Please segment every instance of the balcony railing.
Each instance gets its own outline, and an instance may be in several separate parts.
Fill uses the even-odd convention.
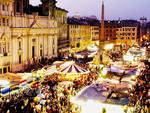
[[[3,66],[10,65],[12,57],[13,56],[0,56],[0,66]]]
[[[67,44],[68,43],[69,45],[69,40],[65,39],[63,40],[58,40],[58,45],[65,44]]]

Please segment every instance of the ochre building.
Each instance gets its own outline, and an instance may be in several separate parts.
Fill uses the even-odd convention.
[[[32,63],[33,59],[40,59],[41,57],[45,57],[49,58],[58,56],[57,55],[57,49],[58,35],[58,31],[57,20],[53,17],[52,13],[53,11],[53,7],[48,9],[49,11],[48,15],[44,15],[40,14],[40,10],[36,10],[39,8],[29,7],[29,0],[0,0],[0,73],[5,73],[9,71],[16,71],[23,70],[24,68],[29,62]]]

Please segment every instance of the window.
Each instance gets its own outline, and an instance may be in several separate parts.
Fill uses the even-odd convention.
[[[135,31],[135,28],[132,28],[133,31]]]
[[[4,27],[5,25],[5,18],[2,18],[2,21]]]
[[[77,45],[78,49],[80,47],[80,43],[77,43],[76,47]]]
[[[42,48],[41,50],[40,48],[40,56],[42,56],[43,52]]]
[[[9,11],[9,5],[7,5],[7,11]]]
[[[53,39],[53,45],[55,45],[55,39]]]
[[[44,55],[43,54],[43,50],[42,49],[43,47],[41,43],[40,48],[40,56]]]
[[[19,50],[21,50],[21,41],[19,41]]]
[[[0,42],[0,54],[2,54],[2,46]]]
[[[7,47],[8,45],[8,51],[7,51],[9,54],[10,50],[10,43],[8,41],[7,45],[8,43]]]
[[[2,8],[2,10],[5,11],[5,5],[3,3]]]
[[[55,48],[53,48],[53,56],[55,53]]]
[[[5,55],[6,51],[6,43],[4,43],[3,46],[3,52]],[[6,56],[7,56],[7,55],[6,54]]]
[[[7,26],[9,26],[9,19],[6,19]]]
[[[42,43],[40,46],[40,49],[42,49],[43,45],[42,47]]]
[[[19,56],[19,64],[21,64],[22,59],[20,54]]]
[[[8,73],[10,70],[10,66],[8,66]]]
[[[32,39],[32,42],[36,42],[36,39]]]
[[[2,68],[0,68],[0,74],[2,74]]]
[[[5,66],[3,69],[3,73],[7,73],[7,68]]]

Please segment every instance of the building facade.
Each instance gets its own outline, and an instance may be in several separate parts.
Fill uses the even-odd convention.
[[[38,15],[45,16],[50,16],[51,18],[56,20],[57,21],[58,31],[58,54],[60,55],[64,53],[62,52],[65,52],[69,47],[69,39],[67,33],[68,32],[67,17],[68,11],[64,9],[60,8],[56,6],[57,2],[56,0],[41,0],[42,4],[41,4],[38,6],[32,6],[30,5],[26,8],[24,8],[29,10],[23,10],[25,11],[29,14],[32,14],[32,12],[37,12],[40,14]]]
[[[126,49],[131,46],[138,43],[138,41],[140,38],[140,22],[139,22],[135,20],[108,20],[109,21],[105,21],[104,32],[106,41],[108,41],[115,44],[115,47],[120,48],[124,47],[123,48],[125,49],[126,47]],[[100,30],[101,32],[101,27]]]
[[[51,15],[45,16],[38,15],[38,12],[37,12],[30,14],[26,13],[28,12],[24,12],[26,8],[25,9],[24,3],[23,5],[24,0],[21,1],[17,0],[5,0],[1,1],[0,2],[0,73],[5,73],[9,71],[16,71],[23,70],[26,64],[27,66],[29,62],[32,63],[33,59],[38,59],[42,57],[49,57],[47,58],[56,57],[57,55],[57,41],[58,35],[57,37],[58,30],[57,25],[57,21],[49,16]]]
[[[146,32],[145,42],[146,41],[150,41],[150,22],[147,22],[146,29],[147,27]]]
[[[68,11],[67,11],[64,9],[63,9],[56,7],[55,12],[55,19],[57,20],[58,30],[58,54],[61,55],[62,54],[69,49],[69,38],[67,34],[68,34],[68,30],[67,17]]]
[[[68,28],[69,26],[69,31],[70,43],[70,47],[73,48],[77,47],[78,42],[79,43],[78,39],[80,39],[81,35],[80,33],[81,29],[80,30],[80,25],[70,24],[69,24]]]
[[[84,46],[87,46],[91,40],[91,28],[90,30],[91,27],[87,25],[77,25],[73,24],[71,25],[70,23],[69,28],[70,45],[71,47],[76,48],[77,47],[78,48],[82,47],[80,48],[84,48]]]
[[[138,41],[140,38],[140,22],[139,22],[135,20],[105,20],[104,23],[104,37],[105,41],[112,43],[114,43],[117,47],[122,48],[122,46],[126,48],[127,47],[131,46],[138,43]],[[89,17],[83,18],[79,17],[81,18],[69,18],[68,21],[69,27],[69,31],[70,43],[72,47],[79,47],[76,45],[85,46],[85,47],[88,46],[84,43],[85,41],[84,39],[88,42],[87,44],[95,43],[95,41],[98,42],[99,40],[99,35],[101,31],[101,28],[99,20],[95,19],[87,18]],[[84,30],[87,31],[85,36],[84,31]],[[84,37],[86,37],[85,38],[81,38]]]
[[[119,25],[116,31],[116,41],[115,39],[116,44],[121,46],[122,49],[127,49],[132,46],[138,44],[140,37],[140,22],[139,22],[135,20],[121,20],[119,23]]]
[[[87,47],[87,45],[91,43],[92,39],[91,38],[91,30],[92,30],[90,25],[82,20],[80,20],[76,18],[69,18],[68,21],[69,28],[68,31],[69,29],[68,35],[70,39],[70,47],[75,48],[83,48],[83,49]]]
[[[120,44],[123,44],[123,46],[128,45],[132,46],[132,45],[136,44],[137,40],[137,27],[119,27],[121,28],[117,28],[116,34],[116,38],[115,41]]]
[[[104,29],[105,27],[104,34],[105,32],[105,37],[106,41],[109,41],[116,40],[116,34],[117,28],[119,28],[120,27],[119,22],[121,21],[111,21],[107,20],[109,21],[105,21],[105,25]]]
[[[141,44],[145,42],[146,41],[145,37],[146,39],[147,31],[148,26],[147,28],[148,23],[147,22],[147,18],[145,17],[141,17],[140,20],[140,35],[139,44]]]
[[[146,41],[150,41],[150,28],[147,29]]]
[[[73,48],[79,48],[83,49],[87,47],[89,45],[93,43],[93,41],[97,40],[98,38],[99,40],[99,21],[96,19],[85,17],[81,18],[71,17],[72,18],[68,18],[68,25],[69,27],[68,32],[69,30],[68,35],[70,39],[70,46]]]
[[[91,35],[92,41],[96,41],[99,40],[99,26],[98,26],[94,25],[96,26],[91,26]]]

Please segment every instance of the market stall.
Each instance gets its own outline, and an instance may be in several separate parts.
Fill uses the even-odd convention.
[[[78,58],[86,58],[84,57],[92,58],[96,55],[97,51],[90,51],[86,49],[87,50],[85,50],[75,53],[75,57]]]
[[[128,98],[127,94],[124,93],[124,88],[127,88],[127,86],[123,84],[117,85],[119,84],[111,83],[110,81],[106,81],[103,83],[95,83],[82,89],[75,97],[71,98],[71,102],[80,106],[81,106],[82,112],[80,113],[100,113],[104,108],[107,112],[108,113],[112,113],[113,110],[116,113],[124,113],[123,106],[123,105],[127,105],[129,101]],[[116,96],[119,95],[120,95],[120,97]],[[114,88],[114,86],[118,86]]]
[[[59,75],[57,74],[61,75],[58,77],[60,77],[64,80],[73,80],[77,78],[78,77],[83,74],[87,74],[91,72],[83,68],[78,65],[73,61],[58,62],[57,60],[58,63],[54,63],[52,66],[47,69],[46,73],[47,77],[49,75],[51,75],[51,77],[56,74]]]
[[[19,92],[18,90],[22,91],[29,87],[30,87],[30,82],[31,84],[33,80],[32,79],[32,74],[30,73],[20,73],[14,74],[16,73],[7,73],[5,74],[0,76],[0,91],[1,89],[0,94],[1,92],[2,96],[6,96],[10,93],[13,94],[17,92],[18,94]]]
[[[73,80],[77,78],[81,75],[83,74],[87,74],[90,72],[88,70],[84,69],[78,65],[73,61],[69,61],[67,62],[66,62],[60,66],[60,69],[58,71],[59,74],[64,75],[62,77],[64,78],[62,79]]]

